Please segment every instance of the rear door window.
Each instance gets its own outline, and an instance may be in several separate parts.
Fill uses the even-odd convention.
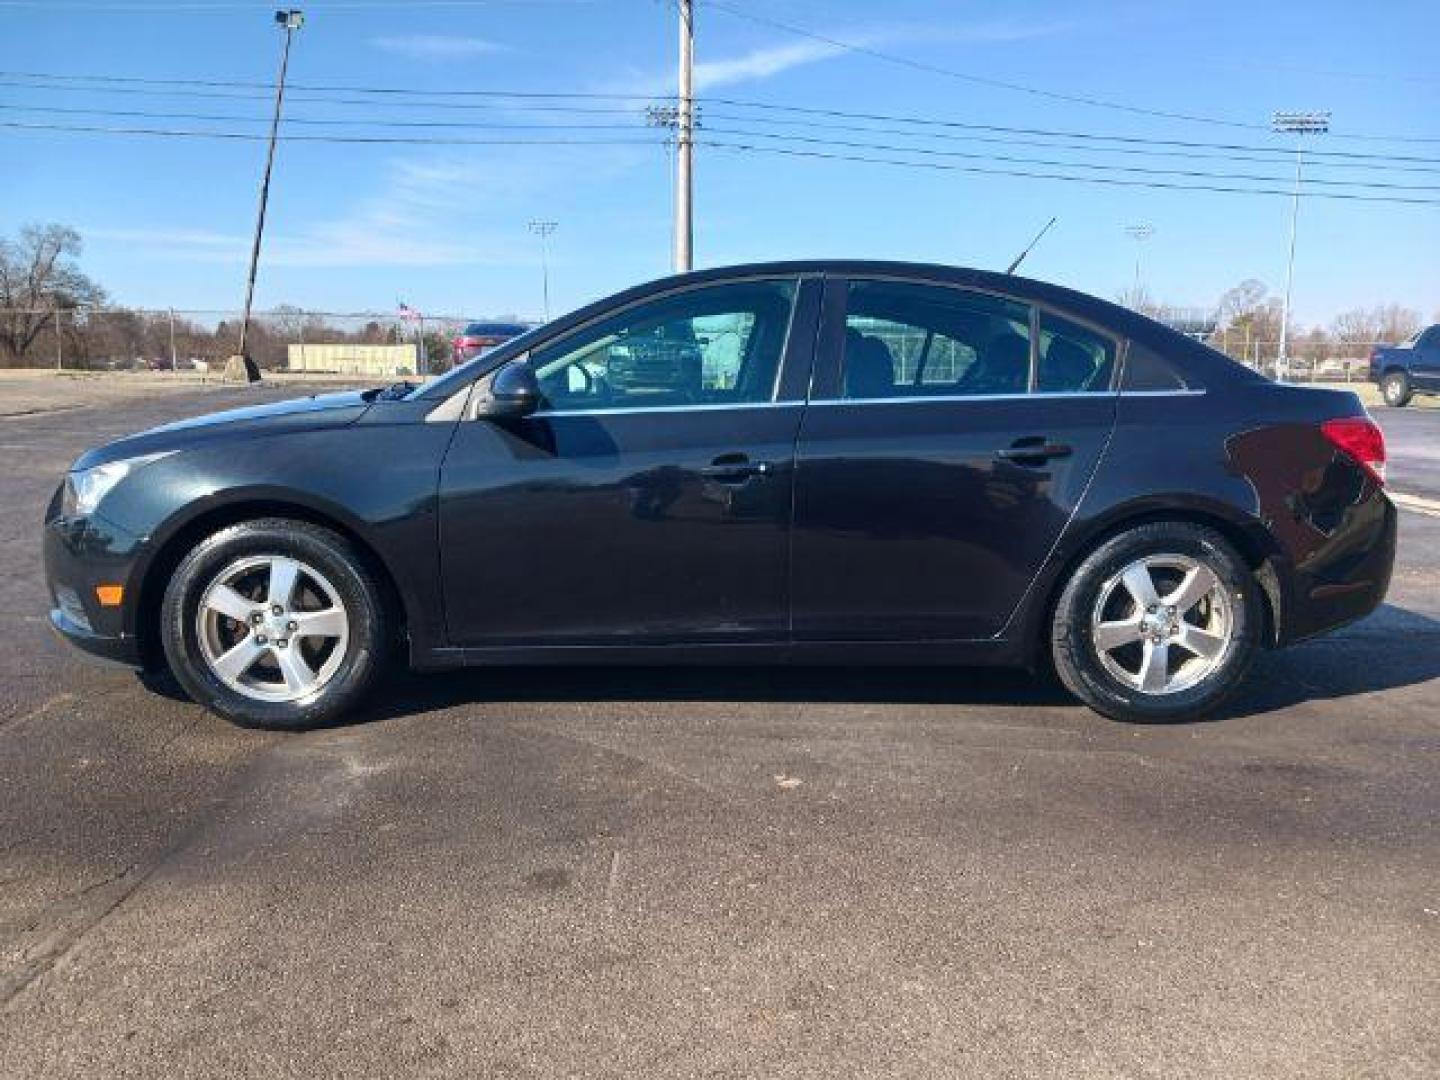
[[[1049,313],[1041,315],[1035,390],[1044,393],[1111,392],[1118,345],[1114,339]]]
[[[1027,393],[1030,367],[1030,307],[1013,300],[955,288],[910,282],[855,280],[848,287],[840,398],[853,400],[921,396],[970,396]]]

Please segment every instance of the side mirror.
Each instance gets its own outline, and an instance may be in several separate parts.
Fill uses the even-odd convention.
[[[534,369],[525,360],[516,360],[505,364],[487,377],[479,388],[480,392],[476,415],[491,418],[517,418],[530,415],[539,408],[542,396]]]

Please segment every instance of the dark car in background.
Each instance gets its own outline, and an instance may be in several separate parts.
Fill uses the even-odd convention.
[[[1105,716],[1171,721],[1213,713],[1241,683],[1257,652],[1319,634],[1370,613],[1386,594],[1394,555],[1397,513],[1384,492],[1384,439],[1352,392],[1277,385],[1155,321],[1075,291],[1017,277],[932,265],[834,260],[750,265],[665,278],[593,304],[522,336],[424,386],[330,395],[224,413],[145,432],[88,452],[75,463],[45,514],[45,553],[54,627],[82,649],[149,668],[168,667],[194,700],[241,723],[296,729],[356,707],[397,652],[416,668],[506,664],[762,662],[1053,666],[1066,687]]]
[[[457,366],[482,356],[487,352],[531,329],[529,325],[511,322],[473,322],[466,325],[463,331],[452,340],[452,363]]]
[[[1370,377],[1379,386],[1386,403],[1394,407],[1402,407],[1408,404],[1415,394],[1440,394],[1440,323],[1415,333],[1407,342],[1397,346],[1375,346],[1370,355]]]

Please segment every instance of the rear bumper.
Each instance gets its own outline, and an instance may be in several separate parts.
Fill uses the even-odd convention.
[[[1390,583],[1396,551],[1398,524],[1396,509],[1380,488],[1372,485],[1367,496],[1347,508],[1339,525],[1297,563],[1281,566],[1277,575],[1283,590],[1277,645],[1288,645],[1330,631],[1369,615],[1384,601]]]

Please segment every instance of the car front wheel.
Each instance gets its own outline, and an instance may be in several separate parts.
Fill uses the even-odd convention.
[[[206,538],[180,562],[168,586],[162,608],[162,643],[173,674],[194,700],[236,723],[263,728],[302,729],[330,720],[357,704],[376,678],[384,662],[385,613],[378,589],[355,547],[333,531],[305,522],[271,519],[234,524]]]
[[[1159,722],[1193,719],[1214,711],[1240,686],[1258,649],[1264,619],[1258,585],[1243,559],[1217,531],[1186,522],[1159,522],[1134,527],[1108,540],[1083,560],[1061,594],[1053,616],[1051,642],[1056,671],[1064,685],[1091,708],[1115,720]]]
[[[1413,391],[1409,377],[1403,372],[1392,372],[1384,377],[1381,384],[1382,394],[1387,405],[1394,407],[1403,407],[1409,403],[1413,395]]]

